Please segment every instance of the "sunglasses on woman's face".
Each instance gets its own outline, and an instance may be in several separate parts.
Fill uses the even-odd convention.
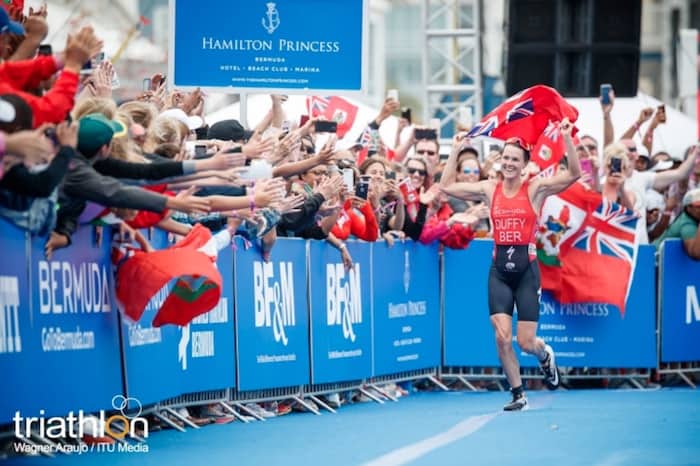
[[[427,175],[427,171],[423,169],[415,168],[408,168],[408,173],[411,174],[417,173],[421,176],[425,176]]]
[[[464,168],[462,172],[467,175],[472,174],[472,173],[476,175],[480,174],[480,169],[476,168]]]

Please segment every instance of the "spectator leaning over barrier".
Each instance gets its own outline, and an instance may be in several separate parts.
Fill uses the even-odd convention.
[[[436,214],[429,218],[426,222],[423,228],[419,239],[422,244],[429,244],[437,240],[442,244],[453,249],[465,249],[474,236],[474,230],[480,219],[469,212],[454,213],[447,201],[447,196],[437,191],[437,184],[436,186],[425,194],[428,198],[432,197],[431,204],[431,208],[436,211]],[[488,215],[488,208],[486,212]]]
[[[665,239],[678,238],[682,240],[684,249],[690,258],[696,260],[700,260],[700,229],[698,225],[700,221],[700,187],[687,192],[683,198],[682,203],[683,212],[657,240],[654,244],[657,248]]]
[[[93,167],[94,163],[109,156],[109,149],[112,138],[125,136],[126,130],[120,123],[107,119],[103,114],[93,114],[82,118],[79,122],[78,139],[78,152],[74,157],[59,194],[59,202],[61,206],[59,210],[56,228],[47,242],[46,253],[49,258],[53,250],[70,245],[70,236],[77,229],[77,220],[89,201],[108,207],[120,207],[157,212],[162,212],[165,208],[198,213],[208,212],[210,208],[208,200],[188,195],[180,197],[169,197],[135,187],[125,186],[116,179],[100,174]]]
[[[314,202],[320,197],[325,200],[312,215],[300,220],[308,226],[296,231],[296,236],[307,239],[326,240],[339,250],[343,262],[348,269],[352,267],[352,259],[347,247],[332,231],[338,220],[344,200],[341,194],[344,187],[342,176],[336,175],[330,176],[326,165],[318,165],[300,176],[300,182],[293,186],[292,192],[306,196],[307,200]],[[306,202],[302,208],[307,205]]]

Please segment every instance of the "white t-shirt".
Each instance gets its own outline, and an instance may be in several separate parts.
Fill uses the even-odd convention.
[[[646,191],[653,188],[654,180],[657,173],[651,172],[641,172],[634,170],[631,176],[625,181],[625,188],[633,192],[635,196],[635,211],[639,213],[640,217],[637,223],[637,235],[639,244],[648,244],[648,237],[646,221],[646,202],[645,195]]]

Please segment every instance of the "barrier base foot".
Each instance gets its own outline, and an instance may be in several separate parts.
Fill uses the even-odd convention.
[[[243,404],[238,402],[231,403],[240,410],[256,419],[260,421],[265,421],[265,419],[261,416],[257,414]]]
[[[308,403],[302,398],[298,396],[295,396],[291,399],[293,399],[297,402],[303,406],[309,411],[316,415],[321,415],[321,414],[318,409],[312,406]]]
[[[336,410],[332,408],[326,403],[322,401],[319,397],[311,395],[308,397],[318,405],[330,412],[335,414]]]
[[[678,372],[678,374],[690,387],[694,389],[696,388],[696,384],[684,373],[682,372]]]
[[[181,432],[185,432],[185,429],[172,421],[171,419],[164,415],[159,412],[156,411],[152,414],[161,421],[173,428]]]
[[[431,375],[426,378],[429,380],[434,384],[444,391],[450,391],[448,387],[441,382],[438,378],[433,375]]]
[[[473,391],[481,391],[483,390],[477,388],[470,382],[464,377],[460,375],[456,377],[468,390]]]
[[[165,407],[167,408],[162,408],[163,410],[164,411],[170,414],[180,420],[187,425],[198,430],[200,427],[173,409],[171,408]]]
[[[226,403],[222,402],[219,402],[219,405],[227,412],[233,416],[237,419],[245,423],[250,423],[249,419],[245,416],[243,416],[230,406]]]
[[[393,396],[382,388],[381,388],[375,384],[369,384],[368,386],[377,392],[382,396],[392,401],[397,402],[399,399]]]
[[[367,397],[380,404],[384,404],[383,400],[364,388],[365,387],[361,387],[357,390]]]

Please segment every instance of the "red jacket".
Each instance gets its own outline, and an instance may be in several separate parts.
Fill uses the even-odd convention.
[[[378,240],[379,230],[378,223],[370,202],[366,202],[360,207],[359,212],[352,207],[352,202],[348,199],[344,205],[343,209],[331,231],[339,239],[344,240],[348,238],[351,234],[362,240],[372,242]]]
[[[52,88],[41,98],[23,91],[36,89],[41,81],[48,79],[59,69],[53,56],[42,56],[35,59],[0,63],[0,94],[16,94],[28,103],[33,112],[33,124],[35,128],[45,123],[61,123],[73,108],[79,82],[79,75],[69,71],[62,71]]]
[[[451,226],[447,226],[447,220],[452,216],[453,212],[448,203],[444,203],[437,214],[428,219],[425,223],[419,239],[422,244],[429,244],[436,240],[438,240],[447,247],[454,249],[465,249],[473,238],[474,234],[470,226],[466,226],[460,223],[455,223]]]

